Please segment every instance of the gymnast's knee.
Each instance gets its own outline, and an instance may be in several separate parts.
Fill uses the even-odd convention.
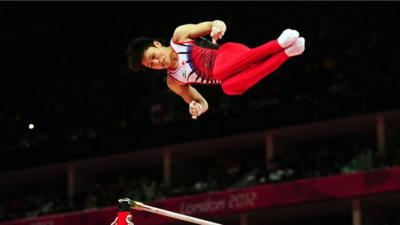
[[[213,72],[213,77],[219,80],[227,79],[226,78],[227,76],[225,75],[224,70],[220,69],[214,69]]]
[[[227,95],[241,95],[247,90],[243,88],[238,87],[240,88],[233,86],[235,85],[226,85],[222,84],[222,88],[224,93]]]

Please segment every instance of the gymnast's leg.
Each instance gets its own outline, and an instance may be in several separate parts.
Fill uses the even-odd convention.
[[[264,59],[268,56],[273,55],[281,51],[285,48],[290,46],[298,39],[299,33],[294,30],[286,29],[280,36],[277,40],[270,41],[262,45],[255,48],[251,49],[241,44],[233,43],[227,43],[221,46],[218,52],[214,65],[213,73],[215,78],[219,80],[224,80],[234,74],[236,74],[253,64],[257,63]]]
[[[238,95],[242,94],[251,87],[280,67],[289,57],[301,54],[304,50],[305,42],[304,38],[299,38],[293,45],[286,49],[272,56],[265,61],[260,63],[255,64],[243,71],[222,81],[221,85],[224,92],[229,95]]]

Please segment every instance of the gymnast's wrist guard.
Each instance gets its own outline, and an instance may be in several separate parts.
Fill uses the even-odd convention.
[[[117,208],[118,210],[117,216],[113,222],[112,221],[111,225],[134,225],[134,223],[132,221],[131,206],[132,200],[131,200],[128,198],[118,199],[118,204]]]

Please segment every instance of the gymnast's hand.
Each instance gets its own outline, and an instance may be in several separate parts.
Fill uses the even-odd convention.
[[[220,20],[215,20],[213,23],[210,35],[212,38],[212,42],[215,44],[217,44],[217,40],[221,39],[225,33],[226,29],[226,26],[224,22]]]
[[[189,111],[192,116],[192,119],[197,119],[197,117],[201,115],[203,111],[202,105],[195,101],[192,101],[189,105]]]

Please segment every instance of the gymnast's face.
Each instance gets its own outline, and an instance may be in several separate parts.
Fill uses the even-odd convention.
[[[148,68],[159,70],[166,69],[168,68],[171,62],[170,57],[170,52],[168,48],[164,46],[159,42],[158,41],[154,41],[154,46],[151,46],[146,49],[143,54],[142,61],[141,61],[143,65],[144,66]]]

